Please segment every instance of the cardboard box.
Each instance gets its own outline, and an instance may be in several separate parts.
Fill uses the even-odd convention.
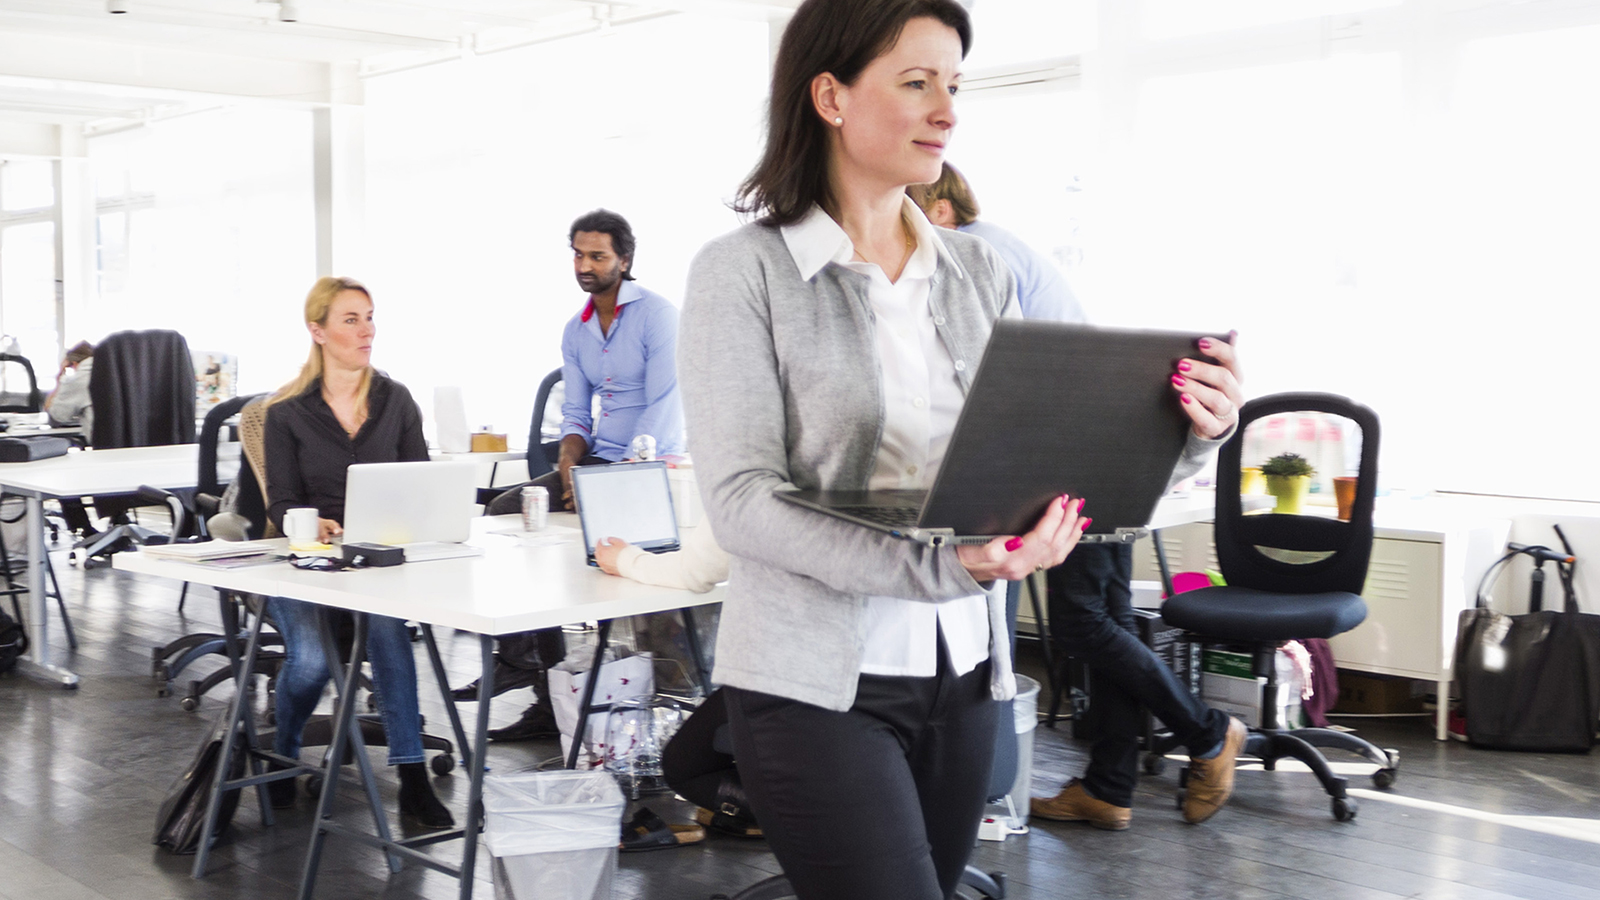
[[[1262,696],[1267,679],[1253,675],[1253,661],[1250,654],[1206,648],[1201,655],[1201,698],[1206,704],[1239,718],[1248,725],[1259,726],[1261,721]],[[1302,725],[1301,700],[1296,677],[1286,654],[1279,652],[1275,659],[1278,683],[1278,720],[1281,727],[1293,728]]]
[[[1332,712],[1359,714],[1387,714],[1418,713],[1424,711],[1424,697],[1416,691],[1413,679],[1347,671],[1342,669],[1338,672],[1339,700]]]
[[[509,448],[506,434],[496,434],[485,432],[476,432],[471,435],[471,442],[470,446],[471,452],[506,452]]]

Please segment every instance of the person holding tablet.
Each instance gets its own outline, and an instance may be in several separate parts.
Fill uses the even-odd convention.
[[[268,398],[265,435],[268,517],[281,532],[284,513],[294,507],[315,507],[319,517],[319,540],[342,533],[347,468],[352,464],[428,460],[420,410],[407,389],[370,366],[375,329],[371,293],[355,279],[323,276],[312,288],[305,301],[304,320],[313,341],[308,359],[297,377]],[[398,767],[400,779],[400,812],[433,829],[453,826],[453,817],[434,794],[424,762],[415,663],[408,629],[402,619],[369,615],[367,654],[389,750],[388,763]],[[300,754],[302,729],[317,705],[330,676],[318,631],[318,605],[275,596],[268,607],[285,645],[285,662],[277,683],[275,752],[294,759]],[[293,803],[293,779],[269,784],[274,807]]]
[[[991,247],[974,236],[936,230],[903,190],[936,179],[956,121],[954,102],[971,33],[967,12],[956,0],[806,0],[785,29],[774,66],[764,155],[739,191],[737,208],[761,218],[705,245],[692,263],[679,337],[686,429],[709,522],[732,561],[713,678],[724,686],[734,753],[755,816],[800,898],[933,900],[953,893],[975,840],[993,755],[996,704],[1016,693],[1004,623],[1003,584],[1065,560],[1086,526],[1083,498],[1060,497],[1028,532],[973,546],[930,548],[780,501],[775,491],[929,487],[995,319],[1016,313],[1015,279]],[[1234,423],[1240,398],[1227,347],[1215,348],[1171,386],[1195,425],[1184,463],[1193,470]]]

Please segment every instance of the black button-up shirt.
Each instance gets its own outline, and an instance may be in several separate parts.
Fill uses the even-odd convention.
[[[318,508],[319,516],[343,523],[347,469],[351,464],[429,460],[429,454],[423,434],[420,410],[406,387],[386,376],[374,371],[368,395],[368,418],[352,439],[322,397],[320,378],[298,397],[272,405],[267,412],[265,439],[269,520],[281,531],[284,512],[290,508],[308,506]]]

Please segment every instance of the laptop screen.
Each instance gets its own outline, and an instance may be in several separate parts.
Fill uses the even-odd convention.
[[[592,563],[597,540],[615,536],[649,551],[658,552],[677,549],[679,540],[665,461],[642,462],[575,467],[572,471],[574,489],[588,557]]]

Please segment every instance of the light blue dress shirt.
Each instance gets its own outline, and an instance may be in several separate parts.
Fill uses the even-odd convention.
[[[1082,323],[1086,321],[1081,305],[1058,268],[1015,235],[998,226],[980,220],[960,226],[957,230],[983,238],[996,250],[1011,270],[1017,282],[1019,304],[1024,318]]]
[[[629,281],[622,281],[617,298],[617,314],[608,334],[603,334],[591,300],[566,324],[562,342],[564,391],[562,436],[578,434],[588,442],[591,454],[616,462],[630,456],[630,445],[635,435],[648,434],[655,438],[657,456],[683,455],[683,414],[677,386],[676,357],[678,310],[668,300]],[[594,397],[599,399],[599,418],[592,413]]]

